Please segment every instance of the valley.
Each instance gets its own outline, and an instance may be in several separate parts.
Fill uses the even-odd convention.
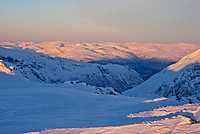
[[[141,133],[198,133],[200,128],[199,123],[200,118],[199,81],[199,63],[200,51],[198,50],[184,57],[180,61],[160,70],[168,64],[153,63],[151,66],[150,61],[154,61],[153,58],[147,59],[141,59],[139,61],[137,56],[131,60],[136,60],[142,64],[162,71],[158,73],[154,72],[152,77],[145,81],[140,76],[141,73],[136,72],[125,59],[115,60],[114,64],[104,62],[100,64],[93,63],[94,61],[87,63],[61,57],[51,57],[47,54],[39,53],[34,49],[24,48],[4,44],[0,49],[0,114],[0,130],[2,134],[23,133],[37,134],[50,133]],[[141,65],[137,65],[140,70],[144,69]],[[110,62],[111,58],[106,61]],[[115,64],[120,62],[120,65]]]

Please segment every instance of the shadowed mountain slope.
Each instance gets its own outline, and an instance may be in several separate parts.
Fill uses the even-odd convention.
[[[200,49],[195,52],[186,56],[183,58],[178,62],[164,69],[160,72],[151,77],[151,78],[142,84],[130,90],[124,92],[125,95],[134,96],[143,96],[146,94],[155,94],[166,97],[176,96],[178,98],[192,96],[194,96],[198,98],[200,97]]]
[[[167,44],[149,43],[141,43],[131,42],[121,43],[117,42],[97,43],[92,43],[68,42],[55,41],[53,42],[41,42],[37,43],[31,42],[2,42],[0,46],[12,49],[30,49],[50,55],[52,57],[58,57],[76,60],[79,61],[89,62],[101,64],[106,64],[111,63],[115,64],[126,65],[133,69],[137,71],[144,80],[147,80],[149,77],[163,69],[171,64],[175,63],[183,57],[195,51],[200,48],[200,46],[196,44],[182,43]]]
[[[2,63],[10,70],[18,73],[31,81],[49,83],[63,83],[67,81],[81,81],[94,86],[105,87],[112,87],[121,92],[136,86],[137,85],[142,83],[143,81],[137,72],[127,67],[116,65],[111,64],[105,65],[101,65],[82,62],[57,57],[53,58],[47,55],[41,53],[37,53],[32,50],[27,49],[25,50],[18,50],[8,49],[0,47],[0,58]],[[10,65],[13,68],[9,68]]]

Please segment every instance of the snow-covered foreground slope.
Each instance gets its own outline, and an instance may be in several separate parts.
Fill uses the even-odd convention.
[[[1,134],[17,133],[39,131],[46,129],[67,128],[59,130],[47,130],[42,133],[65,133],[69,132],[78,133],[82,132],[91,133],[98,133],[114,132],[125,133],[134,131],[135,133],[140,132],[161,132],[163,129],[163,132],[199,132],[199,123],[195,124],[191,124],[188,117],[198,121],[200,120],[200,103],[188,104],[188,100],[178,101],[174,98],[168,99],[163,98],[150,100],[147,100],[143,98],[133,97],[128,97],[120,95],[115,96],[111,95],[99,95],[92,92],[86,91],[79,87],[79,85],[74,86],[67,83],[59,85],[47,85],[34,83],[30,83],[27,85],[20,85],[16,84],[16,86],[1,83],[0,90],[0,130]],[[88,128],[90,127],[104,127],[106,128]],[[194,99],[193,102],[197,102],[199,101]],[[117,127],[107,127],[108,126],[119,126]],[[76,129],[68,129],[68,128],[78,128]]]
[[[124,92],[123,94],[130,96],[144,96],[148,94],[155,94],[160,95],[165,97],[176,96],[178,99],[182,97],[195,96],[195,97],[200,99],[200,50],[197,50],[197,51],[184,57],[178,62],[172,65],[151,77],[151,78],[142,84],[130,90]]]
[[[102,65],[80,62],[76,61],[62,58],[53,58],[48,56],[41,53],[35,53],[34,51],[26,50],[18,50],[8,49],[0,47],[0,56],[1,62],[4,67],[7,71],[14,72],[17,74],[22,75],[26,78],[31,81],[49,83],[63,83],[66,81],[82,81],[91,85],[102,87],[112,87],[121,92],[137,85],[143,82],[143,81],[137,72],[127,67],[116,65],[110,64],[106,65]],[[3,67],[2,66],[0,72],[2,71]],[[8,68],[11,66],[13,68]]]
[[[192,124],[191,126],[190,122],[187,117],[177,115],[179,116],[175,117],[170,118],[172,119],[167,118],[163,120],[150,122],[137,124],[131,125],[122,126],[112,127],[106,127],[86,128],[75,128],[51,129],[47,129],[43,131],[39,132],[31,132],[27,134],[108,134],[106,133],[113,134],[136,134],[140,133],[145,134],[150,134],[157,133],[161,134],[161,133],[165,134],[170,133],[170,134],[177,133],[181,134],[188,133],[199,134],[200,130],[200,124]]]
[[[115,64],[126,65],[133,69],[137,71],[144,80],[148,79],[149,77],[171,64],[177,61],[183,57],[195,51],[200,48],[200,45],[195,44],[183,43],[168,44],[148,43],[137,43],[133,42],[121,43],[117,42],[97,43],[91,43],[69,42],[64,42],[57,41],[53,42],[42,42],[38,43],[30,42],[13,42],[15,43],[8,42],[4,42],[0,44],[0,46],[12,49],[29,49],[34,50],[37,52],[41,52],[49,55],[52,57],[59,57],[76,60],[78,61],[91,62],[102,64],[114,63]]]

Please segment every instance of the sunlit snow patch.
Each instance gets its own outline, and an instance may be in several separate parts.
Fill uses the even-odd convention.
[[[168,98],[162,97],[161,98],[157,98],[152,100],[148,100],[142,101],[145,103],[155,102],[165,100]]]

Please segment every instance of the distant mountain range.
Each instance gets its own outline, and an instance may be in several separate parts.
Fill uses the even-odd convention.
[[[126,65],[133,69],[137,71],[144,80],[147,80],[151,76],[171,64],[175,63],[183,57],[195,51],[200,48],[200,46],[195,44],[183,43],[169,44],[147,43],[138,43],[134,42],[120,43],[111,42],[103,43],[91,43],[69,42],[65,41],[65,42],[56,41],[54,42],[38,42],[40,43],[32,42],[5,42],[1,43],[1,47],[16,49],[29,49],[46,54],[50,55],[52,57],[58,57],[76,60],[79,61],[89,62],[101,64],[106,64],[111,63],[115,64]]]

